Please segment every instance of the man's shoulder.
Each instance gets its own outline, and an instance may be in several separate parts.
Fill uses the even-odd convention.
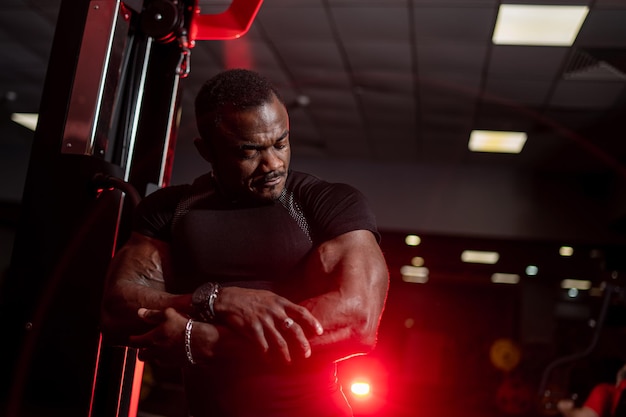
[[[147,199],[157,199],[163,201],[168,200],[172,200],[176,201],[198,190],[206,191],[212,184],[209,173],[194,179],[192,183],[186,183],[170,185],[157,189],[145,197]]]
[[[176,185],[170,185],[158,189],[145,196],[143,200],[148,201],[162,201],[160,202],[169,201],[175,202],[191,190],[191,184],[178,184]]]
[[[291,185],[314,184],[322,182],[326,182],[320,178],[312,174],[299,171],[290,170],[288,176],[287,183]]]
[[[301,189],[308,191],[318,190],[316,191],[333,190],[358,191],[356,188],[348,184],[339,182],[331,182],[323,179],[313,174],[297,171],[290,171],[287,182],[287,188],[292,190]]]

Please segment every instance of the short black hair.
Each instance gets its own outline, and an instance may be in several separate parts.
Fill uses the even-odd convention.
[[[213,132],[219,124],[225,111],[242,111],[258,107],[270,101],[274,95],[283,105],[284,102],[277,89],[269,80],[257,72],[246,69],[229,69],[218,74],[207,81],[200,89],[195,99],[195,112],[197,127],[200,135],[204,140],[208,140]]]

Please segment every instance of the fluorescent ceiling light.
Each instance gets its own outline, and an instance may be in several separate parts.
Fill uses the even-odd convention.
[[[564,257],[569,257],[573,255],[574,251],[574,250],[572,247],[568,246],[561,246],[559,250],[559,254]]]
[[[584,6],[535,5],[501,4],[499,10],[492,39],[493,43],[499,45],[522,45],[545,46],[571,46],[574,42],[583,23],[589,11],[588,7]]]
[[[424,267],[418,267],[407,265],[401,267],[400,271],[404,282],[415,283],[426,283],[428,280],[429,272],[428,268]]]
[[[470,139],[467,147],[474,152],[510,153],[520,153],[526,142],[527,138],[527,134],[523,132],[499,131],[473,130],[470,135]]]
[[[462,261],[468,263],[496,264],[499,259],[499,255],[497,252],[485,251],[466,250],[462,252],[461,257]]]
[[[565,279],[561,281],[561,288],[564,289],[568,289],[587,290],[591,289],[592,285],[591,281],[585,280],[567,279]]]
[[[11,113],[11,120],[35,132],[37,126],[38,118],[38,113]]]
[[[520,280],[520,276],[516,274],[504,273],[494,273],[491,277],[491,282],[493,283],[512,284],[518,284]]]

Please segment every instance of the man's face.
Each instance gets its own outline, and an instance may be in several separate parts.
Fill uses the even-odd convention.
[[[257,108],[240,112],[227,113],[223,118],[216,135],[211,141],[213,145],[210,159],[215,177],[222,191],[233,199],[274,200],[278,198],[285,186],[290,161],[289,120],[285,106],[274,96],[271,101]]]

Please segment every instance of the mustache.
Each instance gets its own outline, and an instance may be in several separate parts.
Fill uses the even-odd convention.
[[[277,178],[283,177],[287,174],[283,171],[273,171],[266,174],[259,179],[260,182],[265,182],[270,181]]]

